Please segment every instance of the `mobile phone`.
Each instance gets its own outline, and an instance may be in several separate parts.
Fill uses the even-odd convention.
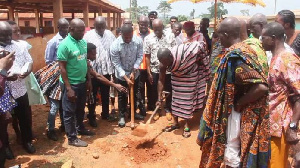
[[[0,58],[2,58],[10,54],[10,52],[3,50],[1,51],[0,52]]]

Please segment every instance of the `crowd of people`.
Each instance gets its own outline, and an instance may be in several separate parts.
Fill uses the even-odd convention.
[[[101,116],[102,120],[117,121],[120,128],[125,127],[127,118],[131,115],[128,108],[129,87],[133,88],[135,119],[143,121],[148,111],[153,111],[156,107],[160,109],[152,119],[158,120],[165,110],[167,123],[163,131],[168,132],[183,128],[182,136],[186,138],[191,136],[189,119],[197,112],[202,116],[197,141],[202,151],[199,167],[219,167],[223,164],[227,167],[259,167],[282,168],[287,166],[290,146],[298,146],[299,140],[297,135],[300,116],[300,34],[295,29],[295,14],[288,10],[282,10],[277,14],[275,22],[268,23],[265,15],[258,13],[247,20],[230,17],[220,21],[211,38],[208,33],[209,19],[203,18],[197,31],[194,22],[188,20],[182,25],[175,16],[170,18],[170,28],[165,28],[156,11],[152,11],[146,16],[139,16],[137,28],[129,19],[124,19],[122,27],[118,28],[115,35],[107,28],[106,18],[99,16],[94,19],[94,29],[85,32],[86,26],[81,19],[68,20],[64,18],[58,20],[58,33],[47,44],[45,52],[45,67],[35,72],[33,77],[39,87],[40,91],[47,99],[50,105],[47,123],[47,136],[49,140],[58,141],[55,126],[57,111],[60,117],[60,130],[66,133],[69,145],[77,147],[87,147],[88,143],[78,138],[77,134],[92,136],[96,134],[87,129],[83,123],[86,105],[88,110],[87,118],[90,126],[97,127],[96,108],[99,93],[101,97],[102,107]],[[20,38],[20,29],[14,21],[0,21],[0,28],[0,167],[4,167],[5,160],[15,158],[9,144],[7,127],[11,120],[19,142],[29,154],[36,152],[33,143],[32,122],[30,89],[24,84],[31,74],[33,61],[28,51],[32,46]],[[295,168],[300,166],[300,151],[295,147],[292,153]],[[118,99],[118,118],[114,107],[116,95]],[[171,93],[163,104],[163,91]],[[183,127],[178,124],[179,117],[185,121]]]

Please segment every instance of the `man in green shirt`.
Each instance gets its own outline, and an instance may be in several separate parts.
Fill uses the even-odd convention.
[[[82,39],[85,31],[85,25],[83,21],[79,19],[73,19],[70,24],[70,32],[68,36],[61,42],[58,48],[57,55],[57,59],[59,63],[61,73],[60,82],[62,93],[63,119],[64,117],[65,128],[68,139],[68,143],[73,146],[80,147],[85,147],[89,144],[77,138],[77,132],[82,135],[94,135],[94,133],[86,130],[83,124],[84,115],[84,111],[86,99],[87,91],[91,90],[90,78],[88,73],[87,58],[87,45],[86,41]],[[87,86],[86,81],[88,84]]]

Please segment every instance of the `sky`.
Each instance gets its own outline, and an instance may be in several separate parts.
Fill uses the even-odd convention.
[[[256,13],[262,13],[266,15],[270,15],[274,14],[283,9],[287,9],[292,10],[299,9],[300,11],[300,0],[262,0],[266,3],[266,7],[257,6],[253,6],[239,3],[234,3],[224,4],[225,9],[227,9],[229,15],[242,15],[240,11],[240,10],[244,10],[249,9],[249,11],[250,15],[254,15]],[[211,6],[211,2],[206,2],[194,4],[190,2],[186,1],[182,1],[180,2],[176,2],[171,4],[172,9],[169,15],[185,15],[189,16],[192,10],[195,9],[195,17],[199,16],[199,15],[204,13],[208,13],[208,12],[207,8]],[[148,6],[150,10],[156,10],[158,5],[161,0],[137,0],[138,6]],[[108,0],[111,2],[115,4],[120,5],[122,9],[124,9],[129,8],[129,4],[130,0]],[[276,10],[275,9],[275,1],[277,1]]]

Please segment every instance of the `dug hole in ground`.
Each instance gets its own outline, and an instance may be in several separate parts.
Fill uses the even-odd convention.
[[[59,117],[56,118],[56,129],[59,140],[55,142],[48,139],[46,135],[46,128],[49,109],[49,105],[40,105],[36,106],[32,106],[33,122],[33,131],[35,138],[34,142],[37,152],[32,155],[27,154],[21,145],[17,144],[16,140],[16,136],[10,123],[8,128],[10,145],[17,159],[7,161],[5,166],[9,167],[20,164],[24,167],[57,168],[65,164],[73,165],[76,168],[95,168],[108,167],[112,168],[125,167],[152,167],[162,168],[170,167],[183,168],[198,167],[201,155],[201,152],[196,142],[200,118],[200,113],[196,113],[191,121],[191,138],[182,138],[183,126],[183,122],[180,121],[181,129],[170,132],[161,132],[164,127],[167,126],[168,122],[163,111],[163,116],[157,121],[152,121],[145,136],[134,136],[130,127],[118,128],[117,121],[109,122],[101,119],[100,114],[102,109],[100,105],[96,107],[98,127],[94,128],[90,127],[87,120],[84,121],[86,128],[95,132],[96,136],[78,136],[89,144],[87,148],[80,148],[69,146],[65,134],[58,130],[60,123]],[[145,121],[149,118],[152,112],[148,111]],[[130,119],[126,119],[126,122],[130,122]],[[136,120],[136,125],[140,122]]]

